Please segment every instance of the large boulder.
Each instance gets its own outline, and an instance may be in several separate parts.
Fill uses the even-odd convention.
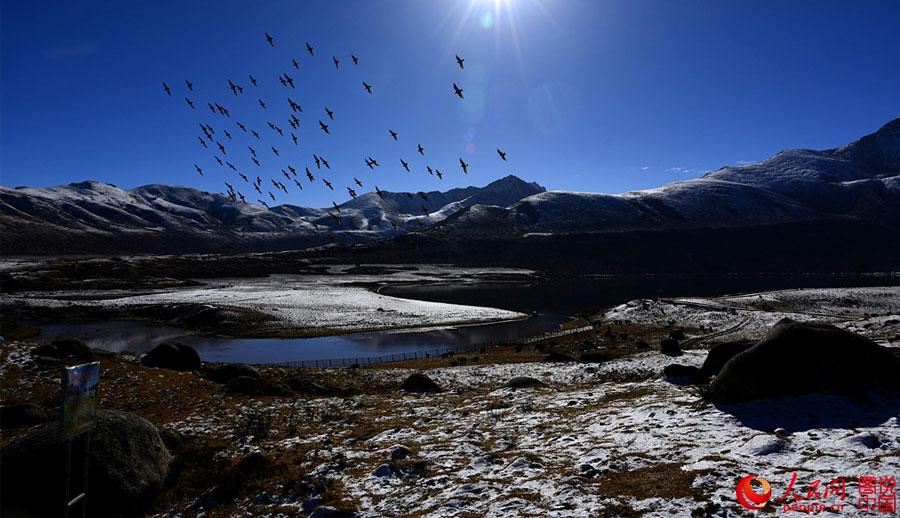
[[[711,347],[703,364],[700,369],[702,375],[707,378],[717,375],[728,361],[735,356],[743,352],[753,346],[757,342],[750,340],[740,340],[736,341],[719,343]]]
[[[154,367],[180,371],[190,371],[199,370],[201,366],[201,360],[196,350],[189,346],[174,342],[165,342],[156,346],[142,357],[142,364],[148,367]]]
[[[761,341],[728,361],[710,385],[708,396],[714,403],[737,403],[760,399],[820,393],[834,393],[854,396],[863,394],[870,388],[884,388],[894,390],[900,388],[900,361],[887,349],[866,338],[827,324],[802,323],[784,319],[775,325]]]
[[[401,384],[400,389],[405,392],[422,393],[434,393],[443,391],[440,386],[439,386],[425,374],[419,373],[415,373],[407,377],[405,381]]]
[[[91,433],[90,446],[88,516],[116,516],[141,514],[137,511],[156,494],[168,475],[172,457],[164,445],[155,426],[141,417],[123,412],[99,411]],[[0,452],[3,460],[0,470],[0,499],[3,503],[3,515],[57,515],[63,486],[62,464],[64,451],[58,423],[54,422],[43,426],[11,443]],[[83,441],[77,440],[73,443],[74,469],[79,469]]]

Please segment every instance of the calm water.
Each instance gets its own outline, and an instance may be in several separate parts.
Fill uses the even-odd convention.
[[[324,359],[359,358],[450,347],[480,345],[510,340],[554,329],[570,315],[589,313],[637,298],[676,296],[708,296],[801,287],[875,286],[900,284],[900,278],[866,276],[735,276],[731,277],[635,277],[608,279],[581,279],[569,281],[539,282],[528,285],[490,284],[458,286],[448,285],[395,286],[381,290],[382,294],[431,301],[488,306],[537,314],[529,320],[461,327],[410,331],[364,333],[325,337],[282,339],[278,338],[236,339],[195,336],[182,329],[139,322],[118,321],[44,326],[40,338],[47,341],[64,336],[76,337],[86,341],[90,346],[108,350],[142,353],[164,341],[175,340],[195,347],[204,361],[219,362],[263,363]]]

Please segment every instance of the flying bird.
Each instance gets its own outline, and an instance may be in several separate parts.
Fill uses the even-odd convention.
[[[258,102],[262,109],[266,109],[266,105],[264,101],[261,99],[259,99]]]
[[[339,65],[340,61],[334,56],[333,55],[332,60],[336,69],[339,69]]]
[[[349,187],[347,187],[348,192],[353,199],[357,198],[357,194],[355,190]]]
[[[292,63],[295,68],[295,69],[299,70],[299,62],[295,59],[292,58]]]
[[[283,76],[285,82],[293,89],[295,88],[293,79],[286,73],[284,73]]]
[[[288,96],[288,101],[290,106],[293,112],[294,111],[303,112],[303,111],[299,104],[294,101],[289,97]]]
[[[226,130],[223,130],[224,135],[229,139],[232,139],[232,137],[230,133]]]
[[[340,207],[333,201],[332,203],[334,208],[340,213],[341,211]]]
[[[162,82],[163,87],[165,92],[170,96],[172,95],[171,92],[170,87],[164,82]]]
[[[417,149],[420,155],[424,156],[424,149],[422,145],[420,144],[418,144]]]
[[[357,185],[361,188],[363,188],[363,184],[358,178],[354,177],[354,180]]]
[[[254,76],[250,75],[249,74],[249,79],[250,81],[255,87],[258,86],[257,81]]]
[[[441,172],[439,170],[435,170],[435,173],[438,178],[442,180],[443,176]]]
[[[327,160],[323,157],[319,157],[322,163],[322,164],[325,168],[330,170],[330,166]]]
[[[274,47],[274,39],[269,33],[265,32],[265,36],[266,40],[271,47]]]
[[[297,145],[298,143],[298,137],[292,132],[291,131],[291,136],[294,144]]]
[[[239,175],[245,183],[248,183],[249,181],[247,176],[242,173],[238,173]]]
[[[505,161],[507,160],[506,156],[507,156],[505,152],[504,152],[498,148],[496,151],[502,160]]]
[[[302,185],[297,179],[293,179],[294,183],[296,184],[298,188],[302,190],[303,189]]]
[[[305,167],[305,172],[310,182],[314,182],[315,181],[315,177],[313,175],[310,171],[308,167]]]
[[[396,141],[398,140],[398,133],[391,129],[389,129],[389,132],[392,138]]]
[[[209,102],[207,103],[210,110],[211,111],[214,113],[216,112],[216,108],[210,103]]]
[[[223,155],[227,154],[225,150],[225,148],[220,142],[216,141],[216,144],[219,149],[222,153]]]
[[[342,225],[342,221],[341,217],[333,213],[329,212],[329,215],[331,215],[331,217],[335,219],[338,224],[338,225]]]
[[[306,42],[306,49],[308,53],[312,56],[314,55],[314,47],[308,42]]]
[[[185,81],[186,85],[189,91],[193,91],[193,85],[190,81],[186,80]]]
[[[364,81],[363,80],[362,84],[369,94],[372,94],[372,85]]]
[[[321,121],[321,120],[317,121],[319,122],[320,127],[324,133],[329,134],[330,134],[328,127],[328,125]]]
[[[241,203],[246,203],[245,196],[241,193],[239,192],[237,193],[241,200]]]
[[[231,169],[235,171],[237,171],[236,167],[231,163],[227,161],[226,160],[226,165]]]
[[[269,207],[269,206],[264,200],[258,199],[257,200],[257,201],[268,209]]]
[[[206,143],[203,139],[202,137],[198,136],[198,137],[199,142],[204,146],[202,147],[207,148],[208,147]]]
[[[455,56],[456,60],[460,68],[460,69],[464,69],[464,63],[465,59],[460,57],[458,54],[456,55]]]
[[[333,186],[332,185],[328,180],[323,178],[323,183],[331,190],[333,190]]]
[[[317,155],[313,154],[314,160],[316,164],[317,169],[320,169],[321,167],[321,160]]]
[[[271,146],[271,148],[273,152],[276,156],[280,156],[279,151],[273,146]]]
[[[238,95],[237,86],[229,79],[227,80],[229,87],[235,96]]]
[[[429,166],[426,166],[426,169],[429,174],[429,175],[433,175],[434,173],[433,169]]]
[[[194,164],[194,166],[197,172],[202,176],[203,176],[203,172],[201,168],[196,164]]]
[[[275,201],[276,199],[274,195],[273,195],[271,191],[268,191],[268,193],[272,200]]]
[[[375,189],[377,194],[380,198],[384,199],[384,192],[379,189],[377,185],[376,184]]]
[[[258,139],[260,139],[260,135],[254,130],[251,130],[251,133]]]
[[[290,165],[287,166],[288,170],[292,173],[292,175],[296,176],[297,173],[295,168],[294,168]]]
[[[255,157],[251,157],[251,159],[254,163],[256,165],[259,167],[261,167],[261,165],[257,158]]]
[[[464,99],[463,94],[463,90],[455,83],[453,83],[453,88],[455,92],[455,93],[460,99]]]
[[[248,147],[248,148],[253,156],[257,156],[255,149],[249,146]]]
[[[354,65],[358,65],[358,59],[360,59],[356,56],[357,55],[351,54],[351,59],[354,64]]]
[[[195,109],[194,103],[189,99],[186,97],[184,98],[186,102],[190,107],[191,109]]]
[[[460,165],[461,167],[464,172],[464,174],[467,174],[469,164],[468,164],[461,158],[459,159]]]
[[[334,114],[332,110],[331,110],[327,107],[325,107],[325,111],[328,116],[331,120],[334,120]]]
[[[240,129],[246,133],[247,132],[247,128],[241,123],[240,122],[236,122],[237,125]]]
[[[409,168],[409,166],[407,162],[402,159],[400,159],[400,161],[403,167],[407,172],[411,172]]]
[[[215,160],[217,161],[218,165],[223,166],[224,166],[224,164],[222,160],[217,156],[214,156]]]

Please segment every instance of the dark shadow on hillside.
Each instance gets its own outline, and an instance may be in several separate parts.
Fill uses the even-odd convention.
[[[782,428],[791,433],[817,428],[847,429],[877,426],[900,414],[900,394],[880,393],[870,392],[864,397],[819,394],[760,400],[738,404],[715,404],[716,408],[735,417],[745,426],[753,429],[770,432],[777,428]]]

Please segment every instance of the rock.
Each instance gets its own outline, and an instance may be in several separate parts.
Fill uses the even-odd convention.
[[[522,388],[541,387],[547,386],[544,382],[534,378],[525,376],[522,376],[513,378],[506,383],[504,387],[518,389]]]
[[[381,464],[372,474],[377,477],[389,477],[393,475],[393,471],[388,464]]]
[[[400,389],[407,392],[420,393],[432,393],[441,392],[442,390],[437,384],[424,374],[420,373],[415,373],[411,375],[401,384]]]
[[[31,403],[12,403],[8,404],[0,405],[0,429],[16,428],[30,426],[44,422],[47,418],[46,412],[40,407]]]
[[[91,435],[89,473],[89,487],[94,489],[93,498],[88,498],[88,516],[140,515],[139,509],[157,493],[168,475],[172,457],[163,443],[156,428],[142,417],[122,412],[98,411]],[[23,515],[57,515],[60,500],[50,495],[62,495],[63,474],[60,467],[64,450],[59,431],[59,424],[54,422],[42,426],[31,433],[17,439],[3,449],[0,482],[0,498],[4,503],[4,508],[21,510]],[[77,459],[83,447],[83,441],[74,441],[73,446],[73,458]]]
[[[326,397],[331,397],[343,395],[345,391],[337,388],[327,387],[300,377],[292,377],[285,380],[286,385],[293,391],[310,395]]]
[[[567,355],[559,352],[552,351],[546,355],[543,361],[546,362],[575,362],[574,358]]]
[[[56,339],[49,344],[38,346],[31,351],[32,355],[45,358],[59,359],[70,358],[87,360],[92,358],[93,354],[90,348],[81,340],[70,338]]]
[[[610,357],[606,353],[598,351],[587,351],[580,354],[578,361],[580,363],[603,363],[609,361]]]
[[[245,376],[239,376],[230,380],[224,384],[226,392],[232,394],[254,396],[287,396],[291,394],[290,388],[286,385],[282,383],[274,383],[264,379]]]
[[[391,448],[390,457],[391,460],[401,460],[406,458],[411,454],[410,450],[405,446],[401,445],[397,445]]]
[[[669,337],[675,340],[684,340],[686,337],[685,333],[681,330],[677,329],[670,332]]]
[[[185,345],[173,342],[164,342],[155,347],[142,357],[142,363],[144,366],[161,368],[179,371],[188,371],[199,370],[201,366],[201,361],[199,356],[193,348]]]
[[[677,364],[670,364],[663,369],[663,376],[665,380],[677,385],[695,385],[703,383],[704,379],[699,368],[693,366],[689,366]]]
[[[672,356],[680,356],[682,353],[678,340],[671,338],[663,338],[660,342],[660,352],[667,355]]]
[[[637,340],[635,343],[635,347],[638,349],[648,349],[651,347],[650,346],[646,341],[642,340]]]
[[[260,377],[259,372],[251,366],[243,364],[226,364],[208,369],[204,376],[207,379],[216,383],[223,384],[234,378],[242,376],[256,378]]]
[[[711,347],[703,364],[700,369],[703,376],[707,378],[717,375],[728,361],[736,355],[750,348],[755,342],[751,340],[741,340],[737,341],[727,342],[717,344]]]
[[[765,338],[727,362],[710,386],[707,397],[715,403],[737,403],[760,399],[823,393],[833,393],[854,396],[863,396],[869,388],[879,388],[894,391],[900,389],[900,361],[887,349],[862,336],[826,324],[804,323],[783,319],[772,327]]]

